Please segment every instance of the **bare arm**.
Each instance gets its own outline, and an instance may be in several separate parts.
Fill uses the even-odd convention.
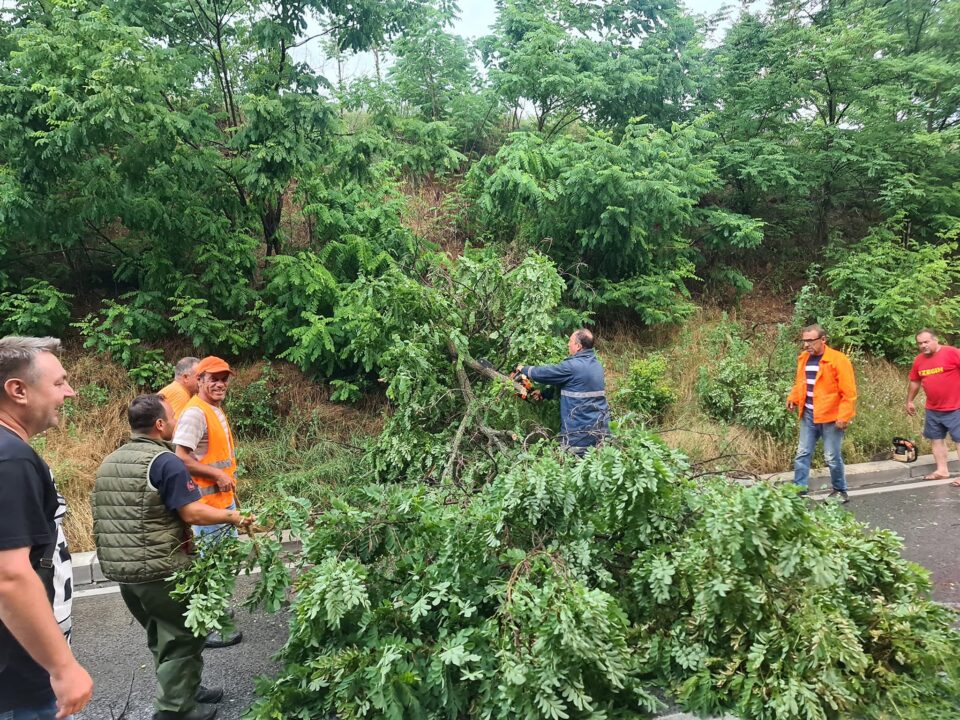
[[[921,387],[921,382],[911,380],[908,387],[906,407],[906,411],[908,415],[913,416],[916,414],[916,409],[914,400]]]
[[[221,469],[212,467],[199,462],[190,453],[190,449],[181,445],[176,445],[176,454],[184,463],[191,476],[207,478],[217,483],[218,487],[221,491],[229,491],[235,489],[235,481],[226,473]]]
[[[30,564],[29,548],[17,548],[8,550],[0,550],[0,620],[32,658],[50,674],[52,687],[58,702],[58,719],[80,711],[92,697],[93,681],[74,657],[53,614],[43,583]]]
[[[253,518],[244,518],[238,511],[216,508],[210,506],[200,501],[195,501],[178,509],[178,513],[183,521],[192,525],[203,525],[232,524],[237,526],[248,525],[253,522]]]

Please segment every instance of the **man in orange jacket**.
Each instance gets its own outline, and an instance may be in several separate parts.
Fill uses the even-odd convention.
[[[237,464],[234,437],[228,420],[222,408],[233,372],[228,363],[219,357],[209,356],[199,361],[194,369],[198,382],[198,393],[188,401],[177,422],[173,443],[176,447],[176,455],[183,461],[200,492],[202,502],[214,508],[229,510],[237,510],[235,494]],[[226,534],[236,534],[236,526],[225,524],[192,527],[194,536],[200,546]],[[227,636],[215,632],[208,638],[206,647],[226,647],[240,642],[243,633],[236,632]]]
[[[802,351],[799,355],[795,382],[787,401],[787,409],[798,412],[800,419],[799,443],[795,460],[795,472],[794,483],[801,487],[801,494],[806,494],[812,456],[818,439],[823,438],[824,457],[830,471],[832,491],[828,497],[848,503],[848,496],[841,451],[844,432],[854,416],[857,394],[853,366],[846,355],[827,346],[825,332],[818,324],[805,327],[802,333]]]

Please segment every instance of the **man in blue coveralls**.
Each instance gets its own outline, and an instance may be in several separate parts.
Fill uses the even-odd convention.
[[[581,455],[609,434],[609,410],[605,394],[604,370],[593,348],[594,341],[593,334],[583,327],[571,333],[568,342],[569,357],[556,365],[534,366],[521,366],[520,371],[532,381],[560,388],[561,441],[564,448],[577,455]]]

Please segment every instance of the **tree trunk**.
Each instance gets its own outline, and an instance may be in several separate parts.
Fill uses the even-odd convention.
[[[273,202],[267,201],[265,207],[262,217],[262,223],[267,256],[279,254],[280,246],[279,228],[282,216],[283,204],[283,196],[281,193]]]

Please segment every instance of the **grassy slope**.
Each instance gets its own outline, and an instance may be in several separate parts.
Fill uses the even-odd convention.
[[[746,473],[768,473],[791,468],[796,441],[779,442],[765,434],[713,420],[704,413],[699,404],[695,389],[699,369],[715,361],[706,343],[707,332],[721,321],[722,314],[715,310],[702,310],[682,328],[668,329],[642,336],[623,328],[612,328],[605,334],[600,350],[607,368],[610,393],[614,398],[632,362],[651,352],[658,351],[667,358],[671,382],[679,392],[679,399],[671,409],[660,428],[666,441],[699,462],[721,458],[709,464],[711,468],[742,471]],[[858,385],[858,414],[845,439],[844,456],[847,463],[868,461],[886,453],[893,437],[899,435],[919,440],[923,419],[906,417],[904,410],[908,369],[896,366],[886,361],[853,355]],[[731,313],[731,319],[739,319],[745,326],[761,327],[759,334],[772,342],[775,329],[768,321],[755,321],[756,309]],[[924,441],[921,446],[923,452],[929,452],[929,444]]]
[[[271,387],[276,390],[266,414],[276,416],[276,422],[238,439],[241,502],[254,503],[264,494],[310,495],[310,484],[321,483],[332,487],[352,470],[359,455],[354,437],[375,434],[381,425],[382,402],[374,396],[353,407],[330,403],[326,389],[308,381],[287,363],[273,365]],[[93,355],[69,355],[63,360],[78,396],[67,404],[61,426],[36,439],[33,443],[51,467],[60,490],[68,504],[66,531],[73,551],[93,550],[90,499],[96,470],[103,458],[122,443],[129,433],[125,407],[138,392],[122,368]],[[240,390],[260,377],[263,370],[262,364],[239,366],[233,390]]]
[[[371,396],[356,407],[329,402],[326,388],[310,382],[288,364],[274,364],[268,386],[275,392],[271,397],[247,395],[246,410],[255,405],[268,406],[266,416],[275,420],[257,424],[252,432],[239,438],[242,502],[255,503],[259,497],[276,494],[315,495],[317,484],[333,489],[357,468],[359,440],[379,432],[384,400]],[[607,367],[610,396],[614,396],[632,361],[654,350],[664,353],[672,370],[671,379],[681,395],[662,425],[663,438],[698,462],[721,458],[707,464],[711,468],[762,474],[791,467],[794,442],[777,442],[764,435],[714,421],[701,412],[694,390],[698,369],[713,360],[703,338],[721,318],[721,313],[704,309],[683,327],[640,333],[628,327],[602,329],[599,349]],[[79,396],[66,407],[63,426],[36,440],[38,447],[51,466],[70,507],[66,528],[74,550],[92,549],[89,497],[98,463],[122,441],[127,431],[125,407],[136,391],[121,368],[91,355],[68,356],[65,361]],[[908,419],[902,411],[906,385],[906,370],[878,360],[856,361],[860,391],[859,414],[845,446],[847,462],[868,460],[896,434],[919,438],[921,419]],[[232,391],[239,394],[262,374],[263,365],[241,366]],[[750,321],[750,311],[741,311],[741,320]]]

